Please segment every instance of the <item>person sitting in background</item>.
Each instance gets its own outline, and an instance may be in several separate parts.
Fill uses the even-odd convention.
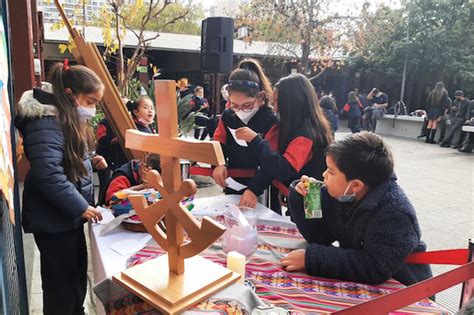
[[[462,128],[463,124],[467,122],[470,118],[470,104],[469,100],[464,97],[463,91],[459,90],[455,92],[455,99],[451,107],[452,114],[451,115],[451,127],[446,136],[444,140],[440,145],[442,147],[450,147],[452,143],[451,143],[455,135],[458,135],[456,143],[453,144],[453,148],[457,149],[461,148],[462,140]]]
[[[146,175],[151,169],[156,170],[161,174],[160,156],[157,154],[149,154],[146,159],[145,165],[138,160],[132,160],[124,164],[114,171],[104,190],[104,194],[99,196],[99,205],[108,205],[114,194],[119,191],[141,184],[146,181]]]
[[[378,284],[392,278],[406,285],[410,285],[431,277],[432,273],[429,265],[405,263],[406,257],[412,253],[426,251],[426,244],[420,239],[421,233],[414,208],[401,187],[397,184],[392,153],[380,137],[371,133],[364,132],[354,134],[332,144],[328,148],[326,157],[327,169],[324,173],[324,185],[320,190],[322,209],[322,218],[306,218],[303,199],[308,193],[306,186],[310,180],[306,175],[291,184],[288,204],[292,219],[308,243],[307,249],[293,251],[281,259],[281,264],[289,271],[305,270],[309,275],[365,283]],[[340,242],[338,247],[331,245],[336,241]]]
[[[375,132],[376,128],[377,120],[379,120],[385,115],[386,109],[388,106],[388,96],[377,88],[373,88],[367,97],[368,100],[372,102],[370,109],[371,113],[370,114],[371,132]]]
[[[347,113],[349,122],[349,127],[352,133],[355,133],[360,132],[359,127],[359,122],[361,118],[363,109],[363,107],[354,91],[350,91],[348,95],[348,101],[343,108],[343,112]]]
[[[458,149],[459,152],[467,153],[471,153],[473,148],[474,148],[474,137],[473,132],[465,132],[465,135],[463,144],[462,148]],[[465,125],[474,127],[474,100],[470,100],[470,120],[468,120],[465,124]]]
[[[324,114],[327,119],[330,123],[333,134],[337,131],[338,127],[339,120],[338,113],[337,105],[332,97],[325,95],[327,96],[322,96],[320,100],[320,105],[324,112]]]
[[[194,95],[189,104],[191,107],[190,113],[196,113],[195,117],[194,138],[197,139],[203,140],[207,137],[208,133],[208,126],[210,114],[209,108],[209,104],[208,100],[204,96],[204,90],[202,86],[197,86],[194,90]],[[200,134],[202,129],[202,135]]]
[[[371,110],[371,106],[372,102],[368,100],[368,94],[367,90],[363,90],[363,91],[359,93],[359,100],[363,106],[363,110],[361,118],[361,127],[367,131],[371,131],[371,122],[370,124],[371,118],[371,114],[372,114]]]
[[[446,133],[446,129],[448,121],[450,120],[451,116],[450,108],[452,103],[452,99],[448,96],[445,110],[443,115],[441,118],[441,119],[438,124],[438,128],[440,132],[439,138],[437,142],[442,143],[444,139]]]

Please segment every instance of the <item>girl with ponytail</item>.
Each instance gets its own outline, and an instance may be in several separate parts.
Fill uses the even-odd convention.
[[[271,85],[259,63],[253,59],[245,59],[239,63],[238,67],[231,73],[227,87],[229,95],[228,99],[230,106],[223,112],[214,135],[214,139],[220,142],[227,162],[226,166],[217,166],[213,172],[213,177],[218,184],[224,188],[226,194],[242,194],[240,205],[255,208],[258,196],[271,185],[271,179],[259,171],[259,160],[251,149],[235,138],[235,130],[241,127],[247,126],[277,147],[277,135],[274,128],[277,123],[277,118],[269,104],[272,94]],[[238,191],[228,187],[225,181],[228,176],[228,168],[236,172],[232,179],[248,187]]]
[[[108,168],[97,172],[99,179],[99,206],[105,197],[105,191],[111,178],[112,173],[123,165],[128,163],[129,161],[124,152],[121,144],[115,134],[107,119],[103,118],[99,123],[97,127],[97,145],[96,152],[104,157],[108,165]],[[132,117],[138,130],[147,133],[156,133],[156,132],[152,125],[155,118],[155,108],[151,99],[147,96],[141,96],[137,101],[132,101],[122,96],[122,103],[126,106]]]
[[[40,253],[42,286],[43,290],[43,314],[84,314],[83,304],[87,287],[87,252],[83,225],[86,221],[97,222],[102,219],[101,213],[92,206],[94,202],[92,176],[92,164],[99,169],[108,167],[101,156],[91,157],[90,151],[93,147],[93,135],[87,121],[95,116],[95,105],[102,99],[104,87],[97,75],[89,69],[81,65],[71,66],[66,62],[55,64],[50,71],[50,84],[44,85],[45,89],[35,89],[24,92],[16,109],[15,124],[23,136],[26,156],[30,164],[30,169],[24,184],[22,218],[22,224],[25,232],[33,234]]]

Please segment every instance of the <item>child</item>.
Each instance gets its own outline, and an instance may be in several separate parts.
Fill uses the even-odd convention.
[[[84,314],[83,304],[87,288],[87,251],[83,226],[86,220],[97,222],[103,219],[101,213],[93,207],[92,165],[89,151],[93,146],[93,133],[86,121],[95,116],[96,104],[102,99],[104,87],[97,75],[91,70],[83,66],[69,66],[66,59],[64,64],[59,63],[52,66],[50,73],[51,91],[37,89],[27,91],[23,94],[17,107],[15,124],[23,136],[26,155],[30,163],[30,169],[24,184],[22,219],[22,224],[25,232],[33,234],[40,253],[44,314]],[[95,157],[92,164],[105,164],[103,157]]]
[[[349,127],[352,133],[356,133],[360,132],[359,126],[359,122],[361,118],[364,109],[355,92],[351,91],[348,95],[348,101],[343,108],[343,111],[347,113],[349,122]]]
[[[242,127],[237,130],[237,138],[245,140],[261,164],[262,171],[273,179],[281,181],[276,186],[287,196],[289,183],[305,174],[321,179],[326,166],[324,153],[327,147],[332,141],[332,130],[319,105],[316,93],[310,81],[304,76],[300,74],[293,74],[280,80],[275,86],[275,106],[280,119],[278,126],[278,150],[273,150],[270,143],[258,135],[248,127]]]
[[[113,195],[117,192],[143,183],[147,173],[150,169],[156,170],[161,174],[160,157],[158,154],[149,154],[144,165],[138,160],[132,160],[124,164],[119,168],[114,171],[110,180],[104,190],[105,194],[99,198],[99,204],[104,205],[108,205]]]
[[[156,132],[152,125],[154,121],[155,117],[155,108],[153,102],[149,96],[143,96],[135,101],[130,101],[126,103],[127,108],[130,112],[138,130],[142,132],[149,133],[156,133]]]
[[[337,105],[332,97],[325,95],[327,96],[322,96],[319,102],[322,109],[326,118],[330,123],[333,134],[334,139],[334,135],[338,128],[338,123],[339,121]]]
[[[324,174],[324,185],[321,189],[322,219],[305,219],[302,195],[308,194],[304,184],[310,180],[305,175],[298,184],[290,188],[289,207],[292,218],[309,244],[306,250],[295,250],[280,260],[287,271],[304,270],[311,275],[372,284],[378,284],[392,278],[406,285],[410,285],[432,276],[430,265],[406,264],[405,259],[410,253],[426,251],[426,245],[420,238],[421,234],[414,208],[403,191],[398,185],[393,170],[393,155],[380,137],[371,133],[361,132],[334,143],[328,149],[326,160],[328,167]],[[339,248],[331,245],[334,241],[339,241]]]
[[[204,90],[202,86],[197,86],[194,90],[194,97],[190,100],[190,104],[191,108],[190,113],[194,112],[199,113],[195,117],[195,123],[194,138],[197,139],[203,140],[207,137],[208,133],[208,126],[210,114],[209,108],[209,104],[208,100],[204,96]],[[202,135],[200,134],[202,128],[203,130]]]
[[[261,134],[263,138],[270,139],[270,142],[276,146],[275,127],[277,122],[277,118],[269,105],[269,100],[271,96],[271,86],[261,67],[255,59],[245,59],[239,63],[238,68],[231,73],[228,84],[229,100],[230,107],[223,112],[214,135],[214,139],[220,142],[227,162],[226,166],[217,166],[213,172],[213,177],[220,186],[225,187],[225,194],[242,194],[240,205],[255,208],[259,194],[271,184],[271,179],[262,176],[261,171],[255,176],[249,173],[255,173],[260,165],[256,155],[249,147],[238,143],[232,132],[243,126],[247,126],[257,133]],[[225,181],[228,176],[228,168],[241,170],[242,175],[232,178],[247,187],[238,192],[228,187]]]
[[[99,181],[99,200],[101,200],[100,196],[103,196],[105,187],[109,180],[112,172],[124,164],[128,162],[128,160],[117,137],[114,133],[112,128],[108,120],[104,118],[98,123],[96,136],[97,141],[96,153],[103,156],[107,160],[108,168],[104,170],[98,171]],[[142,97],[135,101],[131,101],[126,98],[122,97],[122,101],[131,113],[138,130],[148,133],[156,133],[150,124],[154,122],[155,112],[153,104],[149,97]]]

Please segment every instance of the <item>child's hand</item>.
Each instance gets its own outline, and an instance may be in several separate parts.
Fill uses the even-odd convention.
[[[224,188],[228,185],[225,182],[225,180],[228,176],[227,167],[225,166],[217,166],[213,171],[212,177],[216,182],[219,185]]]
[[[97,155],[96,155],[91,158],[91,160],[92,166],[97,170],[102,170],[107,168],[108,166],[106,161],[103,156]]]
[[[307,190],[310,180],[309,176],[303,175],[301,178],[300,182],[296,185],[295,189],[300,195],[305,196],[308,192],[308,188]]]
[[[95,208],[91,206],[89,206],[83,213],[81,216],[85,219],[92,223],[96,223],[102,220],[102,213]]]
[[[242,206],[252,208],[256,208],[258,198],[251,190],[247,189],[248,190],[245,190],[240,200],[239,205],[240,206]]]
[[[248,127],[241,127],[236,130],[236,135],[237,139],[242,140],[244,140],[249,143],[258,135],[253,130]]]
[[[281,265],[287,270],[285,271],[293,271],[304,270],[305,268],[305,250],[301,249],[297,250],[295,250],[291,252],[280,260]]]

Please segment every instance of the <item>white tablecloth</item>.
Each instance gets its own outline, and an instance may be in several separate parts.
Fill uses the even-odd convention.
[[[125,269],[127,260],[133,254],[122,255],[111,249],[111,245],[117,245],[117,242],[130,240],[139,242],[146,238],[147,233],[141,233],[129,231],[120,226],[108,235],[100,236],[101,231],[105,225],[101,224],[91,224],[89,231],[91,243],[91,249],[94,277],[94,283],[96,284],[109,277]],[[225,213],[227,204],[237,204],[240,199],[240,195],[221,195],[216,197],[199,198],[194,200],[195,207],[191,212],[196,216],[215,216]],[[262,205],[258,204],[256,208],[258,219],[263,221],[278,222],[289,222],[288,217],[283,217]],[[102,314],[103,310],[98,307],[98,314]]]
[[[127,259],[133,254],[127,255],[121,255],[109,247],[113,244],[125,240],[134,240],[139,241],[146,237],[147,233],[140,233],[128,231],[120,226],[113,232],[104,236],[99,236],[104,224],[91,224],[90,233],[92,261],[93,261],[95,282],[99,282],[106,278],[111,276],[125,269]],[[195,206],[192,212],[195,216],[216,216],[225,212],[227,204],[238,203],[240,195],[222,195],[220,196],[195,199],[194,202]],[[259,203],[256,208],[259,220],[283,222],[287,222],[288,218],[279,215]]]

